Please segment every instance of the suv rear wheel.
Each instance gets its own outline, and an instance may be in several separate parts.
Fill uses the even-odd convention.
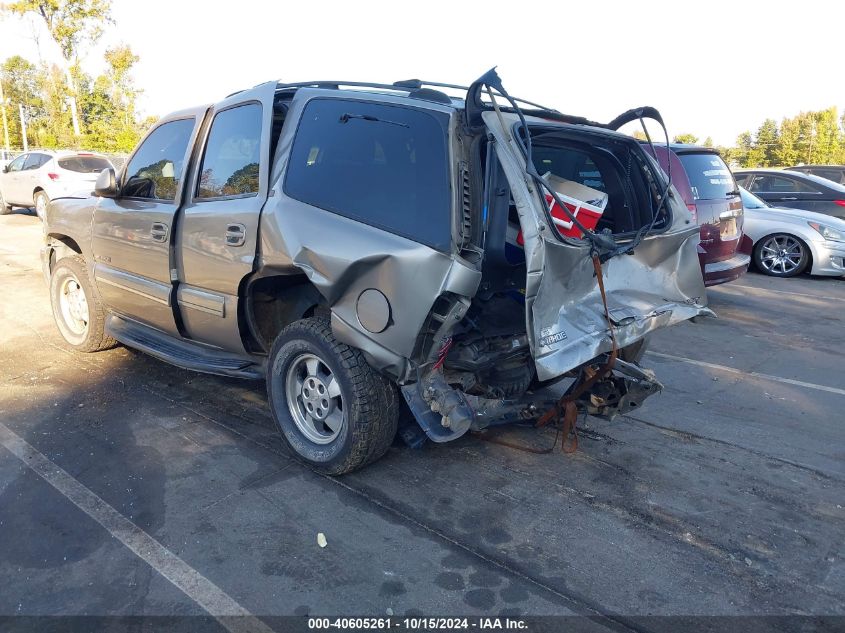
[[[56,324],[65,341],[79,351],[90,352],[98,351],[115,346],[117,341],[104,333],[105,312],[89,280],[84,259],[79,256],[61,258],[56,264],[50,276],[50,293],[52,309]]]
[[[314,317],[295,322],[281,332],[272,346],[267,375],[267,387],[271,411],[287,443],[297,458],[321,473],[336,475],[347,473],[378,459],[387,451],[397,431],[399,401],[393,385],[369,366],[360,351],[337,341],[333,336],[328,319]]]

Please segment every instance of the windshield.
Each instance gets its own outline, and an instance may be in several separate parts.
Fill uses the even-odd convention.
[[[742,187],[739,187],[740,194],[743,206],[746,209],[750,209],[767,208],[769,205],[761,199],[759,198]]]
[[[729,169],[719,155],[712,153],[682,153],[678,155],[683,165],[689,179],[694,199],[724,199],[730,194],[736,192],[736,185]]]

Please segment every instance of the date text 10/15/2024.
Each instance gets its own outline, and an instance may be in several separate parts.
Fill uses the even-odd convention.
[[[372,618],[362,617],[340,618],[308,618],[308,630],[411,630],[434,631],[461,630],[527,630],[527,622],[518,618],[497,617],[455,618],[429,617],[420,616],[403,618],[381,617]]]

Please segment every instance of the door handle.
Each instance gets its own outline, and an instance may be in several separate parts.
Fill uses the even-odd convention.
[[[150,234],[153,240],[159,242],[163,242],[166,240],[168,233],[168,228],[167,224],[159,222],[152,223]]]
[[[795,197],[783,197],[782,200],[796,200],[799,198]]]
[[[226,245],[231,246],[243,246],[246,238],[246,228],[243,224],[233,223],[227,225],[225,236]]]

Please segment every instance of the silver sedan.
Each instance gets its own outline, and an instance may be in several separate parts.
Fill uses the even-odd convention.
[[[757,269],[766,274],[779,277],[792,277],[807,271],[814,275],[845,276],[845,220],[809,211],[771,206],[740,186],[741,199],[745,210],[743,232],[751,238],[754,244],[752,257]]]

